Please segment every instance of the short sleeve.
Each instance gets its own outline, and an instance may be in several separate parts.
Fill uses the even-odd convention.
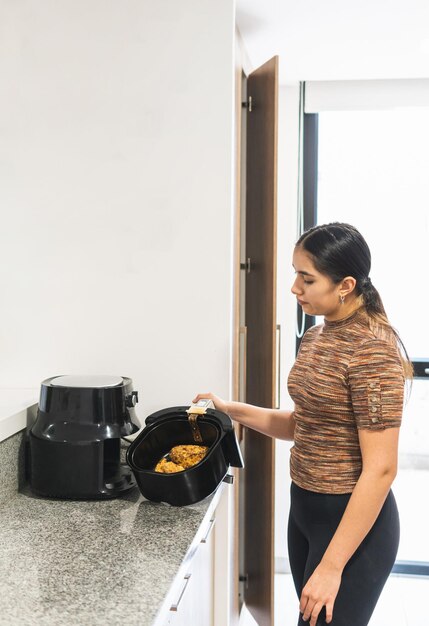
[[[402,417],[405,381],[401,359],[397,347],[381,339],[374,338],[363,343],[355,352],[349,364],[348,373],[348,378],[354,415],[358,429],[381,429],[400,426]]]

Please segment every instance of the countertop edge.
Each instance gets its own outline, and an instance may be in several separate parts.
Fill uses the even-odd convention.
[[[4,441],[30,425],[35,419],[38,401],[38,390],[33,388],[0,388],[0,442]]]

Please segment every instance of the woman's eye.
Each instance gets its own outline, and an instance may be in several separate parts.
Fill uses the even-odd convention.
[[[312,284],[315,282],[313,281],[304,280],[304,283],[307,284]]]

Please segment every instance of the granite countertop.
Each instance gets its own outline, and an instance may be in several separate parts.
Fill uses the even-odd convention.
[[[211,515],[216,505],[220,491],[201,502],[187,507],[173,507],[169,505],[152,503],[144,499],[136,488],[121,498],[103,501],[66,501],[42,499],[33,495],[27,486],[0,507],[0,592],[1,602],[0,625],[91,626],[101,624],[151,626],[178,572],[194,550],[199,529],[205,519]]]

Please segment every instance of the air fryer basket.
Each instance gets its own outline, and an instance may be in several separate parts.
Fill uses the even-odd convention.
[[[218,411],[210,409],[204,416],[198,419],[198,424],[203,440],[201,445],[209,446],[206,456],[197,464],[183,471],[167,474],[154,471],[155,464],[176,445],[195,444],[185,407],[173,407],[153,414],[146,419],[146,426],[127,450],[127,461],[132,469],[141,492],[146,499],[157,502],[166,502],[175,506],[182,506],[192,504],[201,500],[213,493],[219,484],[226,476],[229,464],[239,467],[243,466],[241,454],[229,416]]]

